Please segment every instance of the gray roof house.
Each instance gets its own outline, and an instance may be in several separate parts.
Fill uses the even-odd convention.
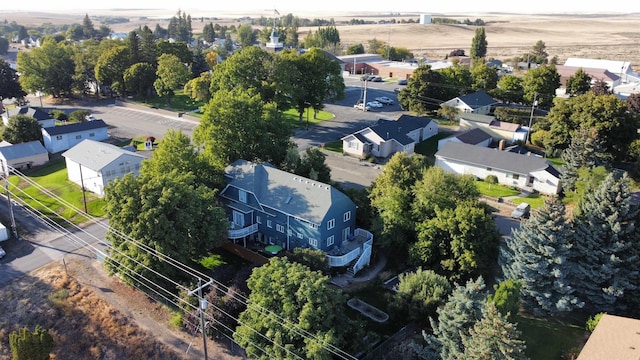
[[[349,266],[356,272],[369,263],[373,236],[368,231],[355,228],[356,206],[350,198],[332,186],[280,170],[267,163],[259,164],[244,160],[237,160],[225,169],[226,186],[220,193],[220,198],[226,209],[231,225],[228,237],[234,241],[242,238],[246,247],[247,240],[266,245],[276,245],[286,249],[292,249],[300,247],[318,249],[326,252],[330,267]]]
[[[78,144],[85,139],[90,139],[96,141],[106,140],[108,137],[108,125],[102,120],[90,121],[58,126],[48,127],[42,129],[43,139],[45,148],[51,153],[55,153],[69,149]]]
[[[24,115],[29,116],[35,118],[38,122],[43,128],[53,126],[55,127],[56,121],[48,112],[36,107],[22,107],[10,110],[6,110],[2,115],[2,120],[5,126],[9,125],[8,124],[9,117],[17,115]]]
[[[480,91],[460,96],[445,102],[441,106],[445,105],[457,108],[463,113],[489,114],[492,106],[499,103],[486,93],[487,92]]]
[[[123,149],[114,145],[88,139],[85,139],[73,147],[61,154],[65,159],[69,179],[88,190],[101,196],[104,195],[104,190],[111,181],[118,177],[122,177],[126,174],[131,173],[138,175],[142,162],[146,157],[137,153]]]
[[[6,146],[0,146],[0,163],[4,174],[9,173],[9,166],[18,169],[25,169],[46,164],[49,160],[49,155],[47,151],[38,140],[34,141]]]
[[[372,155],[376,157],[385,158],[390,156],[397,152],[405,152],[410,155],[414,154],[414,149],[416,144],[438,134],[438,123],[434,120],[430,118],[406,115],[402,115],[396,120],[389,120],[381,119],[374,125],[363,129],[342,138],[343,144],[343,153],[362,158]]]
[[[471,145],[451,141],[444,144],[440,150],[435,154],[436,160],[435,165],[441,167],[447,172],[459,174],[469,174],[483,179],[490,175],[496,175],[500,184],[512,186],[529,191],[535,191],[545,194],[556,194],[560,192],[561,188],[559,180],[560,172],[544,158],[532,155],[526,155],[490,148]]]
[[[438,140],[438,150],[447,142],[452,141],[473,145],[487,147],[492,143],[493,139],[491,135],[479,128],[473,128],[469,130],[460,134]]]

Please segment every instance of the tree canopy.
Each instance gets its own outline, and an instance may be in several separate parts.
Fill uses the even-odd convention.
[[[43,137],[42,134],[41,126],[36,119],[31,116],[20,114],[9,117],[8,125],[4,129],[2,135],[3,139],[8,142],[14,144],[22,143],[37,140],[42,142]]]
[[[332,353],[353,347],[358,343],[359,334],[345,313],[346,299],[343,294],[333,289],[330,285],[327,277],[300,264],[290,262],[284,258],[273,257],[269,263],[254,270],[247,283],[251,292],[247,304],[247,309],[239,316],[240,324],[234,334],[234,338],[246,351],[249,356],[258,359],[332,359]]]
[[[293,145],[290,139],[291,133],[290,126],[273,103],[265,104],[255,91],[246,91],[242,89],[235,89],[231,91],[218,91],[205,107],[203,116],[200,123],[194,131],[194,139],[197,145],[204,147],[204,153],[212,163],[223,167],[238,159],[242,159],[250,161],[266,161],[278,166],[284,161],[288,149]]]
[[[41,46],[28,51],[22,51],[18,53],[17,63],[18,67],[17,69],[20,74],[19,81],[23,89],[33,93],[39,91],[54,97],[60,97],[71,93],[75,65],[73,61],[73,53],[70,47],[61,42],[56,42],[52,37],[47,37],[42,42]]]
[[[473,36],[470,52],[471,59],[483,58],[486,56],[488,43],[486,37],[486,33],[484,27],[481,27],[476,29],[474,38]]]
[[[1,104],[3,99],[18,98],[22,98],[27,95],[22,89],[16,71],[10,67],[9,63],[4,60],[0,58],[0,104]],[[2,106],[0,105],[0,109]]]
[[[175,90],[182,88],[191,78],[191,73],[188,67],[184,65],[177,56],[169,54],[162,54],[158,59],[158,65],[156,73],[157,77],[153,84],[158,95],[163,96],[167,98],[167,102],[169,105],[172,97],[173,97]]]

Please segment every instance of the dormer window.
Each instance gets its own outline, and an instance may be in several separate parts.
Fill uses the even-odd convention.
[[[246,191],[242,190],[239,190],[239,201],[243,203],[247,203],[247,195]]]

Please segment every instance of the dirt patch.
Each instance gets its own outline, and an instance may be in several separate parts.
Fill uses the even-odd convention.
[[[169,324],[171,313],[168,309],[122,283],[116,278],[108,276],[100,263],[92,259],[68,255],[64,263],[56,262],[35,271],[3,287],[0,298],[0,359],[11,359],[8,341],[9,333],[22,327],[33,329],[36,325],[41,325],[53,335],[56,346],[53,353],[55,359],[204,359],[201,336],[184,333]],[[242,357],[230,355],[224,348],[209,339],[208,344],[208,355],[214,359],[242,359]]]

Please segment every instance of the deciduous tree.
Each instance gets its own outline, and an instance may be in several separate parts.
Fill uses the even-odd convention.
[[[498,87],[494,94],[498,98],[508,103],[520,103],[524,102],[524,92],[522,82],[522,78],[518,76],[512,75],[505,75],[500,78],[498,83]]]
[[[420,65],[414,71],[411,80],[403,91],[398,94],[398,100],[403,108],[418,114],[424,114],[430,111],[439,109],[441,103],[450,99],[444,85],[445,81],[444,77],[440,72],[431,70],[431,65]]]
[[[9,64],[4,59],[0,59],[0,104],[1,104],[4,99],[17,98],[23,98],[27,94],[23,91],[18,78],[18,76],[15,70],[11,68]],[[1,109],[2,105],[0,105]]]
[[[2,136],[4,140],[10,143],[15,144],[37,140],[42,141],[42,128],[36,119],[31,116],[20,114],[16,115],[10,117],[7,125],[3,131]]]
[[[576,73],[568,78],[566,82],[566,92],[571,96],[575,96],[584,94],[591,89],[591,84],[592,78],[581,68],[576,71]]]
[[[123,95],[125,90],[124,74],[125,70],[130,66],[129,59],[129,51],[126,46],[120,46],[111,48],[100,55],[95,67],[95,78],[103,84],[111,86],[113,90]]]
[[[19,80],[22,88],[32,93],[39,91],[54,97],[60,97],[71,93],[74,71],[73,53],[70,47],[62,43],[56,42],[52,37],[47,37],[43,39],[41,46],[25,52],[22,51],[18,53],[17,64],[17,70],[20,74]]]
[[[396,292],[390,305],[397,313],[416,321],[423,322],[428,320],[428,317],[435,315],[435,311],[446,299],[451,291],[451,286],[446,277],[439,275],[431,270],[423,270],[420,266],[417,271],[399,275],[399,281]]]
[[[472,82],[471,86],[473,89],[480,90],[489,91],[494,89],[497,87],[498,79],[498,75],[495,68],[492,67],[483,62],[474,65],[471,69],[471,74]]]
[[[175,91],[183,87],[185,83],[191,79],[191,72],[189,68],[183,64],[177,56],[169,54],[162,54],[158,59],[158,67],[156,72],[157,78],[154,82],[154,87],[158,95],[166,97],[167,101],[167,104],[170,104]]]
[[[250,24],[245,24],[238,27],[237,32],[237,41],[240,46],[245,47],[253,46],[256,41],[256,34]]]
[[[132,65],[124,71],[124,82],[127,89],[137,95],[145,98],[146,99],[154,85],[154,81],[156,80],[156,71],[152,65],[148,63],[141,62]]]
[[[204,152],[213,164],[225,166],[238,159],[261,162],[265,161],[277,165],[284,161],[287,151],[292,145],[290,138],[292,132],[290,126],[273,103],[265,104],[257,93],[240,89],[236,89],[232,91],[218,91],[205,107],[204,114],[200,123],[194,132],[194,139],[197,145],[204,147]]]
[[[258,359],[295,359],[299,358],[312,359],[332,359],[331,347],[348,350],[352,349],[358,342],[359,334],[355,329],[345,312],[346,299],[341,293],[330,287],[327,277],[300,264],[290,262],[283,258],[271,258],[269,263],[255,269],[247,282],[250,292],[246,310],[239,316],[240,324],[234,334],[234,338],[245,350],[250,357]]]
[[[300,162],[295,171],[296,174],[322,182],[329,184],[331,181],[331,170],[325,161],[325,155],[317,148],[308,148],[301,158]]]
[[[556,94],[556,90],[560,87],[560,76],[557,71],[555,65],[542,65],[539,67],[528,70],[522,78],[522,82],[524,94],[524,99],[528,104],[532,104],[536,101],[538,101],[538,105],[544,108],[551,108],[554,104],[554,99]]]

